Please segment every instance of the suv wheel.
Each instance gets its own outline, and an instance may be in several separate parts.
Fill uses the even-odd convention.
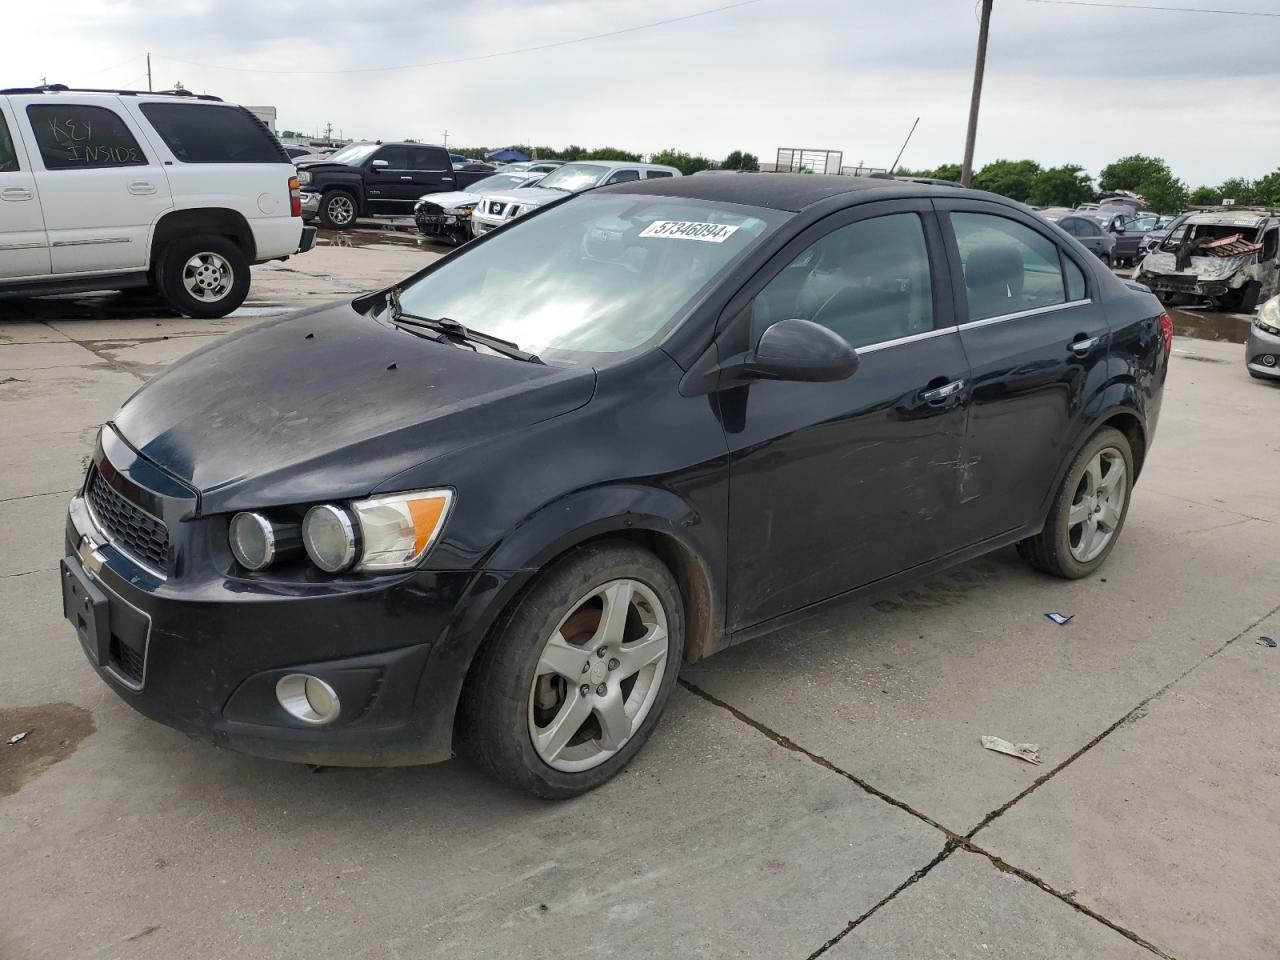
[[[609,780],[636,755],[653,730],[673,688],[683,652],[684,616],[679,591],[668,569],[650,552],[627,543],[590,545],[567,556],[545,571],[481,650],[469,675],[459,716],[459,737],[469,755],[494,778],[548,800],[579,795]]]
[[[357,217],[357,207],[355,199],[350,193],[344,190],[333,190],[324,194],[319,209],[319,218],[323,226],[330,229],[343,229],[353,225]]]
[[[1085,577],[1100,567],[1116,544],[1127,515],[1134,474],[1131,448],[1128,439],[1118,430],[1104,427],[1078,454],[1055,497],[1042,533],[1017,543],[1018,553],[1032,566],[1059,577],[1074,579]]]
[[[158,269],[158,286],[161,294],[173,309],[188,317],[210,319],[225,316],[240,306],[247,295],[250,285],[249,262],[243,251],[232,241],[225,237],[210,235],[198,235],[174,241],[163,253]]]

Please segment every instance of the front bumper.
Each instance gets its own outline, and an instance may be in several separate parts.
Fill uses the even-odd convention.
[[[1272,334],[1260,329],[1257,324],[1251,323],[1246,344],[1246,364],[1249,371],[1263,377],[1280,379],[1280,335]]]
[[[301,211],[304,218],[313,218],[318,215],[321,197],[321,193],[304,190],[300,192]]]
[[[215,518],[171,522],[182,509],[129,486],[157,471],[139,457],[133,465],[105,427],[113,459],[102,468],[105,456],[99,445],[94,469],[175,532],[167,572],[135,559],[93,509],[83,490],[72,499],[66,523],[66,556],[61,573],[65,610],[95,671],[125,701],[145,716],[201,739],[245,753],[289,761],[346,766],[386,766],[435,762],[451,756],[454,707],[467,665],[452,653],[469,633],[464,622],[486,605],[504,580],[500,575],[470,571],[415,571],[389,576],[303,581],[239,574],[218,559],[214,544],[182,541],[199,535],[189,529],[218,524]],[[325,726],[311,726],[287,713],[274,695],[277,681],[287,673],[310,673],[332,686],[342,702],[338,718]],[[92,617],[87,594],[97,598]],[[95,631],[84,622],[95,617]]]
[[[1165,275],[1141,273],[1135,279],[1140,283],[1157,293],[1182,294],[1206,298],[1222,298],[1236,288],[1227,280],[1207,281],[1191,276],[1178,274]]]

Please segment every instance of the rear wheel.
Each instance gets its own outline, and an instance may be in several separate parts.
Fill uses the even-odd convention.
[[[651,553],[627,543],[604,543],[577,550],[544,572],[479,653],[464,690],[458,734],[466,752],[494,778],[544,798],[567,798],[588,791],[610,779],[637,754],[654,728],[674,685],[683,652],[684,616],[678,589],[668,569]]]
[[[1076,457],[1054,499],[1042,532],[1017,544],[1019,554],[1031,565],[1047,573],[1070,579],[1086,577],[1101,565],[1115,546],[1127,515],[1134,473],[1131,446],[1124,434],[1112,428],[1104,428],[1095,435]]]
[[[318,215],[322,225],[330,229],[344,229],[353,225],[358,215],[358,210],[355,197],[346,190],[332,190],[325,193],[321,200]]]
[[[159,292],[173,309],[190,318],[211,319],[227,315],[240,306],[246,297],[250,286],[249,262],[243,251],[229,238],[212,235],[198,235],[174,241],[164,252],[160,261],[157,277]]]

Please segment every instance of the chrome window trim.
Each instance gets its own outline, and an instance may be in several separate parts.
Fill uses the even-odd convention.
[[[855,348],[859,354],[865,354],[887,348],[925,340],[944,335],[955,333],[958,328],[951,326],[931,330],[883,341]]]
[[[161,581],[167,581],[167,575],[143,561],[121,546],[118,540],[111,535],[95,513],[91,502],[86,490],[82,499],[90,520],[107,545],[145,571]],[[131,505],[147,516],[159,523],[163,522],[138,506],[130,501]]]
[[[0,243],[0,250],[14,250],[37,249],[43,249],[47,248],[48,244],[41,242],[12,242],[10,243]]]
[[[50,246],[57,247],[75,246],[105,243],[126,243],[130,242],[130,237],[102,237],[98,238],[92,238],[54,241]]]
[[[1071,301],[996,316],[968,322],[959,325],[958,329],[962,331],[1002,322],[1034,316],[1050,312],[1087,305],[1093,302],[1091,297],[1079,300]]]

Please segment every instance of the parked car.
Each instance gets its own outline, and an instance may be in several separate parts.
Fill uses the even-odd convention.
[[[680,170],[670,166],[622,161],[597,161],[593,160],[568,163],[549,173],[537,187],[514,193],[500,193],[489,197],[473,211],[471,219],[472,232],[476,237],[486,233],[519,216],[550,202],[561,199],[567,194],[578,193],[601,186],[645,179],[658,179],[682,176]]]
[[[1251,324],[1246,344],[1246,367],[1251,376],[1258,379],[1280,380],[1280,295],[1269,299],[1263,304]]]
[[[193,318],[223,317],[241,305],[250,289],[250,265],[307,251],[314,243],[315,229],[303,227],[296,172],[277,139],[259,119],[240,106],[186,91],[166,93],[85,91],[50,85],[0,91],[0,298],[102,290],[153,289],[177,312]]]
[[[1184,224],[1191,213],[1187,212],[1177,215],[1161,215],[1160,219],[1155,228],[1146,234],[1141,241],[1140,257],[1144,257],[1148,253],[1159,247],[1170,235]]]
[[[511,190],[528,188],[535,185],[543,179],[546,173],[530,171],[501,172],[473,184],[469,190],[424,195],[414,207],[415,222],[420,232],[428,238],[456,245],[471,239],[471,215],[477,204],[486,196]]]
[[[1133,216],[1119,214],[1111,218],[1109,231],[1114,237],[1114,245],[1112,255],[1114,262],[1121,265],[1134,266],[1145,254],[1145,239],[1148,233],[1156,228],[1159,218],[1156,214],[1141,214]]]
[[[456,170],[444,148],[423,144],[368,142],[355,142],[320,161],[298,163],[298,174],[302,189],[302,212],[307,219],[318,218],[321,225],[334,230],[349,227],[361,216],[409,216],[420,197],[425,194],[466,188],[494,171],[485,164],[481,170]]]
[[[564,161],[550,160],[529,160],[502,164],[497,167],[503,173],[532,172],[548,173],[564,165]]]
[[[1114,253],[1117,243],[1116,236],[1102,229],[1095,217],[1084,215],[1067,215],[1057,219],[1058,226],[1071,236],[1075,237],[1080,244],[1093,253],[1109,267],[1114,263]]]
[[[1071,208],[1065,207],[1056,207],[1034,208],[1039,215],[1053,222],[1058,222],[1064,217],[1071,216],[1074,212]]]
[[[1170,320],[1150,293],[1116,278],[1076,241],[1010,200],[977,191],[841,176],[766,175],[633,181],[554,202],[386,289],[246,330],[186,357],[138,390],[101,430],[83,486],[70,501],[61,578],[64,607],[94,670],[130,705],[154,719],[236,750],[322,765],[432,763],[463,749],[493,776],[547,798],[579,795],[616,775],[651,735],[684,663],[854,598],[1015,543],[1031,566],[1066,579],[1093,575],[1116,544],[1158,420],[1172,337]]]
[[[292,161],[317,156],[311,147],[282,143],[282,147],[285,152]]]
[[[1216,309],[1251,313],[1258,303],[1280,293],[1280,263],[1277,259],[1280,236],[1280,218],[1267,208],[1226,207],[1192,213],[1162,241],[1159,247],[1145,256],[1135,274],[1135,279],[1166,300],[1176,294],[1205,299]]]

